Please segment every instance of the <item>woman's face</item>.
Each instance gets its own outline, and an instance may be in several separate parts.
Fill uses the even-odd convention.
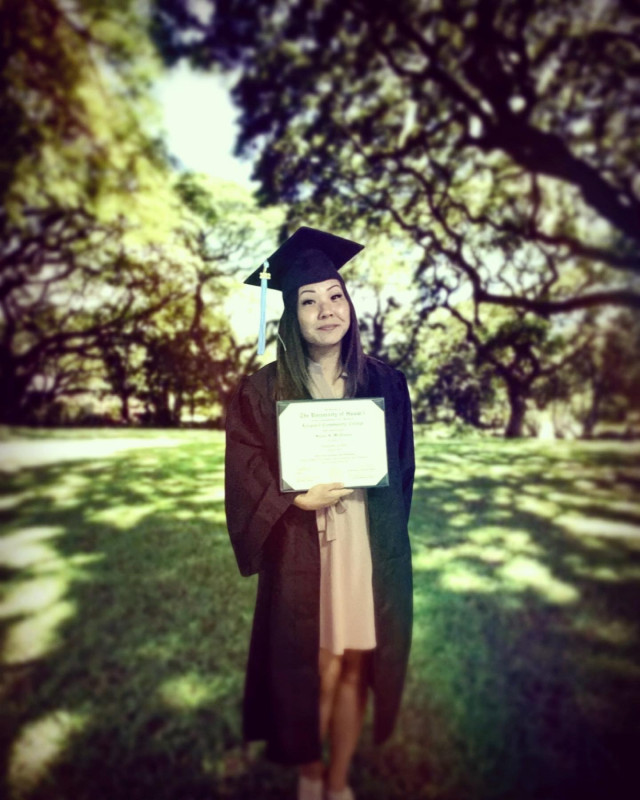
[[[329,348],[339,344],[349,329],[350,325],[350,307],[341,285],[336,279],[331,279],[322,282],[305,285],[299,288],[298,295],[297,314],[302,336],[311,348]]]

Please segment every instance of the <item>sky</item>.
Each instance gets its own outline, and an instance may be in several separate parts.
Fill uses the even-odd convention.
[[[256,188],[256,184],[250,180],[251,164],[234,156],[233,152],[237,130],[236,120],[238,113],[230,100],[227,80],[220,76],[195,72],[183,63],[174,68],[157,82],[155,91],[162,110],[167,144],[172,155],[178,158],[184,167],[219,179],[231,181],[250,189]],[[252,288],[240,285],[238,293],[233,293],[225,303],[231,325],[237,337],[244,342],[258,337],[259,292]],[[281,313],[282,303],[278,292],[268,292],[268,319],[277,319]],[[271,360],[276,352],[272,347],[273,352],[264,354],[265,361]],[[256,266],[266,254],[256,255]]]
[[[233,156],[237,126],[235,122],[238,113],[231,102],[225,79],[219,76],[193,72],[186,63],[181,63],[159,80],[156,86],[156,95],[162,108],[167,141],[171,153],[179,158],[185,168],[206,173],[215,178],[233,181],[244,186],[253,187],[250,177],[251,164]]]

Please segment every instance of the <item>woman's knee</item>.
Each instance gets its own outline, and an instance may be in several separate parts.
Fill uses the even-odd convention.
[[[340,682],[362,686],[366,678],[366,671],[368,664],[368,651],[356,650],[345,650],[341,665]]]
[[[335,687],[340,677],[342,670],[343,657],[332,653],[328,651],[320,651],[319,668],[322,692],[331,692]]]

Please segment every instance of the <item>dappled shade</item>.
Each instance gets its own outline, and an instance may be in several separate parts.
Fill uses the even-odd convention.
[[[418,471],[412,524],[416,612],[409,678],[398,730],[388,744],[376,751],[367,733],[354,766],[354,784],[371,800],[490,798],[623,797],[624,780],[632,773],[640,707],[640,643],[636,609],[640,598],[640,511],[636,449],[629,445],[478,441],[433,442],[418,436]],[[144,798],[278,798],[293,787],[291,773],[264,761],[259,747],[242,750],[239,709],[255,584],[238,575],[224,525],[222,487],[222,439],[219,433],[174,432],[175,446],[155,447],[148,433],[146,446],[91,460],[31,465],[6,475],[0,505],[5,532],[0,542],[0,567],[6,584],[0,614],[2,629],[5,795],[16,800]]]
[[[430,779],[442,783],[444,797],[601,797],[623,791],[633,769],[638,705],[640,701],[639,636],[636,611],[640,586],[640,508],[634,496],[640,479],[636,450],[624,450],[611,443],[579,447],[573,445],[438,443],[419,443],[420,465],[413,521],[415,593],[417,610],[412,669],[422,679],[411,684],[409,708],[421,709],[410,716],[415,737],[428,743],[423,753],[428,765],[431,748],[442,749],[443,757]]]

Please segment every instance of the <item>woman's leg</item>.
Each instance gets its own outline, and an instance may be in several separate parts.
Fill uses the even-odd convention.
[[[338,681],[334,693],[334,698],[330,722],[330,761],[327,773],[327,786],[330,791],[340,791],[346,786],[349,769],[360,735],[364,718],[367,694],[367,681],[366,676],[370,651],[345,650]]]
[[[336,690],[341,673],[342,657],[334,654],[324,648],[320,648],[319,655],[320,697],[320,733],[322,742],[327,734],[334,704]],[[321,760],[300,766],[300,774],[305,777],[314,780],[322,779],[324,770],[323,764]]]

